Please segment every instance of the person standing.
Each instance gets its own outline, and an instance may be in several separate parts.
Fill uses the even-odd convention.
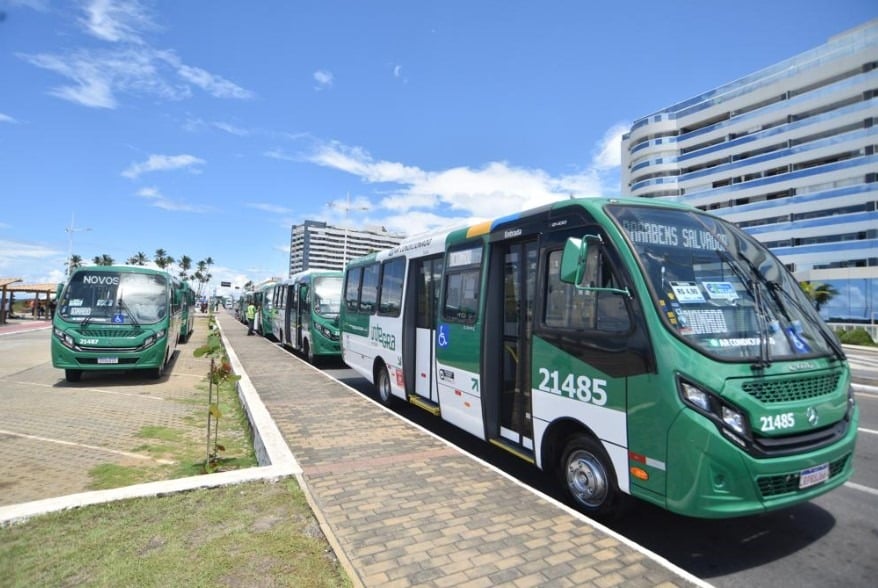
[[[248,303],[246,311],[246,315],[248,326],[248,330],[247,335],[254,335],[254,326],[256,314],[256,307],[252,301]]]

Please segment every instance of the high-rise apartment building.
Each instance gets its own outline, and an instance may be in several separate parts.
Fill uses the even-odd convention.
[[[306,220],[303,224],[292,226],[291,233],[289,275],[309,269],[341,270],[349,260],[377,250],[395,246],[403,239],[403,235],[389,233],[382,228],[371,230],[357,230],[340,227],[330,226],[326,222]]]
[[[821,46],[637,120],[622,140],[622,193],[640,197],[678,200],[710,211],[739,225],[769,247],[801,280],[830,286],[838,293],[820,310],[823,316],[832,320],[878,322],[878,65],[878,20],[874,20],[830,39]]]

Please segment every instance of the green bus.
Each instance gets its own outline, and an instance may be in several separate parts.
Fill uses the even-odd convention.
[[[760,513],[809,500],[839,486],[851,477],[859,414],[844,351],[782,263],[760,243],[731,224],[695,208],[643,199],[592,198],[566,200],[479,224],[406,240],[396,247],[353,260],[346,269],[341,315],[343,360],[375,385],[382,402],[403,399],[529,462],[558,480],[571,504],[592,517],[611,517],[631,496],[688,517],[719,518]]]
[[[76,269],[59,294],[57,308],[53,318],[53,335],[51,339],[52,366],[64,369],[67,382],[79,381],[84,371],[143,370],[156,379],[161,377],[175,350],[181,333],[183,289],[176,280],[164,271],[137,266],[93,266]]]
[[[195,292],[188,281],[173,277],[172,280],[175,290],[179,291],[179,297],[181,312],[180,331],[178,337],[179,343],[186,343],[194,329],[195,308],[196,296]]]
[[[306,270],[274,285],[269,301],[273,311],[270,330],[266,332],[283,346],[303,354],[312,365],[324,359],[340,358],[339,323],[339,315],[343,277],[342,271],[322,270]]]

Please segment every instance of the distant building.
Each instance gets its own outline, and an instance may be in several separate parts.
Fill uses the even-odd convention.
[[[305,220],[304,224],[292,225],[291,234],[289,276],[308,269],[342,270],[347,261],[374,251],[395,246],[403,239],[404,235],[390,233],[382,228],[370,230],[357,230],[331,226],[325,222]]]
[[[709,211],[736,223],[769,247],[800,279],[831,286],[838,292],[820,311],[825,318],[867,322],[878,318],[878,110],[878,18],[828,40],[826,44],[637,120],[622,140],[622,193],[640,197],[678,200]]]

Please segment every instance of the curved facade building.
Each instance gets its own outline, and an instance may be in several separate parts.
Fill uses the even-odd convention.
[[[800,280],[832,286],[838,293],[820,310],[823,317],[836,321],[878,322],[878,128],[878,19],[830,39],[826,44],[637,120],[622,141],[622,193],[634,196],[679,200],[729,219],[769,246]]]

